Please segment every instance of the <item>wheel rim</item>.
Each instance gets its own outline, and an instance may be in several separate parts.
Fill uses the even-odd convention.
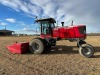
[[[83,52],[86,56],[87,55],[91,54],[91,49],[87,47],[83,48]]]
[[[34,51],[35,50],[38,50],[39,48],[39,44],[37,43],[33,43],[32,47]]]

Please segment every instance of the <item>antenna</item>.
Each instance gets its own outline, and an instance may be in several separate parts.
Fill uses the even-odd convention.
[[[38,18],[38,16],[36,16],[35,19],[34,24],[37,22]]]
[[[57,28],[58,26],[58,19],[57,21]]]
[[[38,20],[38,16],[36,16],[36,20]]]

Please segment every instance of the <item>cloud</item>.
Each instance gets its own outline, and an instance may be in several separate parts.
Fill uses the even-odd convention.
[[[22,12],[27,13],[25,14],[32,16],[30,17],[38,16],[43,12],[41,7],[38,6],[34,4],[31,4],[29,1],[28,3],[22,0],[0,0],[0,3],[13,9],[17,11],[18,12]],[[43,15],[42,14],[42,16],[43,16]]]
[[[35,32],[36,31],[29,28],[23,28],[22,30],[31,32]]]
[[[8,24],[4,22],[0,22],[1,27],[2,26],[6,26]]]
[[[21,30],[25,30],[26,31],[30,29],[28,28],[24,28]]]
[[[23,26],[29,26],[24,22],[20,22],[22,21],[18,22],[18,25]]]
[[[42,1],[38,0],[31,0],[29,1],[33,4],[37,4],[35,5],[42,7],[44,11],[44,13],[50,16],[50,17],[54,17],[59,23],[58,22],[59,26],[61,21],[65,21],[65,25],[70,25],[70,23],[73,19],[74,21],[74,23],[77,24],[85,24],[87,27],[87,32],[100,32],[100,24],[99,26],[100,14],[99,16],[100,10],[99,6],[100,4],[100,0],[95,0],[97,1],[91,0],[58,0],[60,1],[56,0],[46,0]]]
[[[23,12],[29,16],[33,17],[33,19],[36,15],[37,16],[40,18],[48,17],[52,17],[56,19],[56,21],[57,19],[59,26],[61,21],[65,21],[66,23],[64,24],[69,25],[71,21],[71,20],[75,20],[74,23],[77,24],[81,23],[82,25],[82,23],[87,25],[87,30],[88,32],[92,31],[96,32],[95,31],[97,32],[97,29],[99,33],[100,28],[99,30],[100,26],[99,24],[100,14],[99,16],[100,10],[99,6],[100,4],[100,0],[95,0],[97,1],[93,0],[42,0],[44,1],[38,0],[27,0],[29,1],[23,0],[0,0],[0,3],[13,9],[17,11],[18,12]],[[94,28],[94,24],[95,25],[95,29],[94,30],[90,30]]]
[[[8,19],[4,19],[9,22],[14,23],[16,22],[16,20],[12,18],[6,18]]]

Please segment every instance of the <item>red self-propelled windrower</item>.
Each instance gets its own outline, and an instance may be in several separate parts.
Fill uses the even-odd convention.
[[[92,46],[88,44],[84,41],[86,38],[86,26],[84,25],[73,25],[73,21],[72,24],[69,26],[64,26],[64,22],[62,22],[62,27],[55,26],[56,21],[54,20],[56,19],[51,18],[47,18],[43,19],[38,19],[35,21],[39,24],[40,28],[40,37],[32,39],[29,43],[25,42],[27,43],[23,42],[25,43],[17,43],[6,47],[13,53],[24,53],[28,51],[30,51],[32,53],[36,54],[40,54],[49,50],[49,52],[52,46],[56,46],[56,41],[63,40],[61,39],[69,40],[71,42],[75,42],[75,41],[77,42],[77,46],[79,49],[79,53],[83,56],[88,57],[92,57],[94,53],[94,50]]]

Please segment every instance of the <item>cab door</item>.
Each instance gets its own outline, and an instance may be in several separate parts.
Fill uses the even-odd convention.
[[[51,37],[51,34],[52,30],[51,32],[50,22],[48,21],[42,21],[41,24],[41,37]]]

